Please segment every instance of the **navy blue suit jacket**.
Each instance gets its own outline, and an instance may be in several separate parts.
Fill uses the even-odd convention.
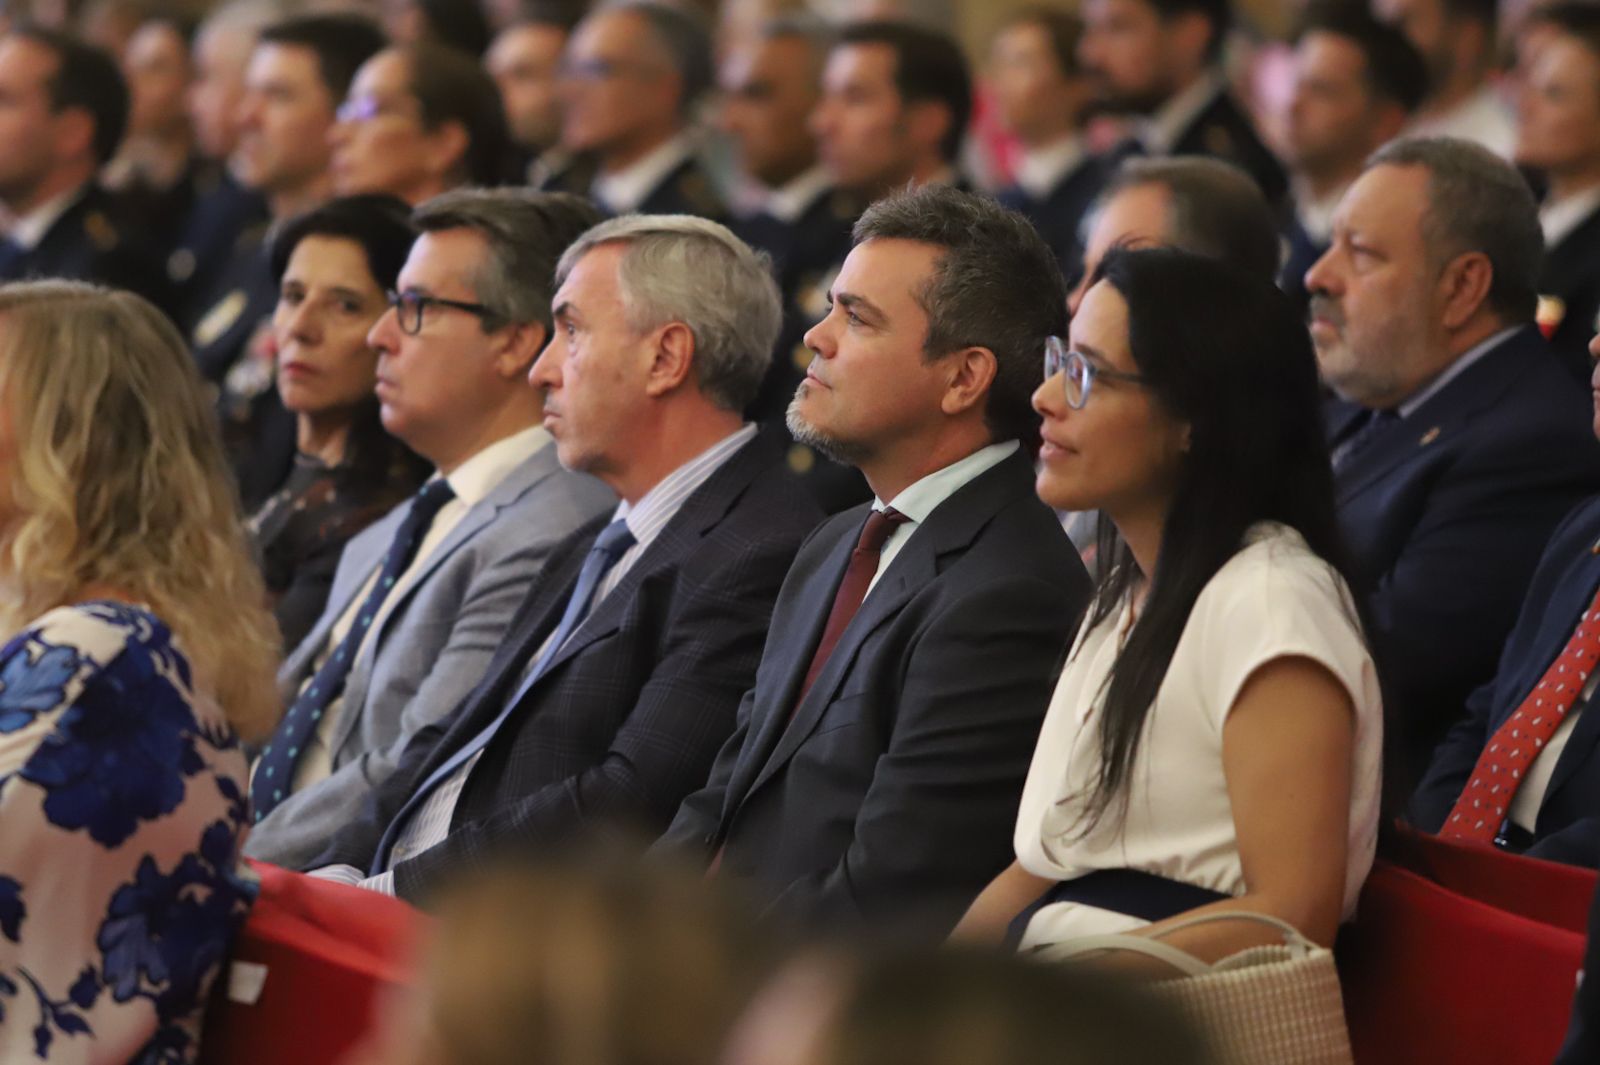
[[[1036,200],[1018,185],[1002,190],[996,197],[1001,204],[1019,212],[1029,219],[1056,255],[1064,275],[1073,280],[1081,273],[1083,250],[1079,234],[1082,221],[1105,183],[1107,176],[1101,160],[1090,157],[1063,177],[1045,197]]]
[[[1591,550],[1600,538],[1600,497],[1581,504],[1560,525],[1541,559],[1493,680],[1473,693],[1467,705],[1467,715],[1451,729],[1412,800],[1411,817],[1418,826],[1430,832],[1440,829],[1489,739],[1522,702],[1567,643],[1600,584],[1600,557]],[[1539,857],[1591,866],[1600,865],[1600,706],[1591,706],[1582,713],[1557,761],[1534,827],[1534,843],[1526,852]]]
[[[1513,334],[1405,418],[1387,426],[1335,473],[1340,518],[1358,580],[1366,586],[1373,630],[1371,636],[1386,683],[1391,730],[1406,773],[1414,780],[1475,689],[1490,680],[1540,554],[1556,525],[1577,503],[1600,490],[1600,447],[1593,435],[1589,398],[1551,355],[1538,331],[1529,325]],[[1346,406],[1328,424],[1335,445],[1350,432],[1360,409]]]

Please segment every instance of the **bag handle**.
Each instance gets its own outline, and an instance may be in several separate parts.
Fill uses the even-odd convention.
[[[1229,920],[1247,920],[1273,928],[1281,934],[1294,959],[1299,960],[1320,948],[1287,922],[1273,916],[1247,911],[1200,914],[1180,920],[1152,935],[1140,935],[1129,933],[1077,937],[1057,944],[1040,944],[1035,950],[1055,948],[1052,953],[1054,960],[1066,960],[1086,954],[1110,950],[1122,950],[1145,955],[1165,962],[1190,977],[1210,973],[1214,968],[1187,952],[1163,942],[1161,938],[1195,926]]]

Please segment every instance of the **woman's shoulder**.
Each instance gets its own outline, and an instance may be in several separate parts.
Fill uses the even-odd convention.
[[[1297,529],[1277,523],[1263,522],[1251,527],[1238,550],[1217,572],[1202,591],[1197,607],[1213,618],[1219,612],[1232,615],[1242,611],[1255,615],[1272,615],[1284,609],[1329,609],[1341,616],[1355,617],[1352,595],[1344,579],[1330,562],[1314,552]]]
[[[165,624],[145,606],[110,600],[93,600],[55,608],[37,618],[6,644],[0,659],[10,660],[28,647],[42,644],[49,647],[73,649],[82,657],[103,668],[129,651],[161,652],[170,648],[173,636]]]

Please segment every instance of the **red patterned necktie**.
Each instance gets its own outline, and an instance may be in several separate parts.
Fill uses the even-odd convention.
[[[1600,590],[1580,618],[1574,634],[1531,692],[1491,736],[1466,785],[1440,831],[1440,837],[1491,844],[1500,833],[1513,798],[1536,757],[1560,726],[1581,693],[1600,655]]]

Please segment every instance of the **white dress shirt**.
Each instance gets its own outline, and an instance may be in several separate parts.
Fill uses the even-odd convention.
[[[1547,249],[1555,247],[1600,207],[1600,184],[1558,201],[1547,200],[1540,208],[1539,215]]]
[[[8,234],[9,239],[23,250],[30,251],[36,248],[56,223],[84,194],[88,186],[83,184],[58,195],[15,220]]]
[[[621,171],[596,176],[591,187],[592,194],[607,210],[619,215],[636,211],[669,174],[693,155],[693,140],[687,132],[681,132]]]
[[[765,199],[765,212],[779,221],[792,226],[819,199],[832,189],[828,172],[818,164],[770,192]]]
[[[1010,440],[989,445],[939,470],[925,476],[903,490],[887,504],[910,520],[894,526],[880,553],[878,567],[868,587],[869,593],[900,551],[936,508],[967,484],[1017,451],[1021,445],[1016,441]],[[875,498],[872,505],[874,510],[882,511],[886,504]]]
[[[1082,138],[1074,134],[1047,147],[1031,149],[1024,149],[1016,171],[1016,184],[1034,201],[1044,201],[1067,176],[1074,172],[1088,160],[1088,154]]]
[[[1497,90],[1487,82],[1474,93],[1448,112],[1415,120],[1408,131],[1409,135],[1459,138],[1479,144],[1505,159],[1512,159],[1516,142],[1516,127],[1513,113]]]

